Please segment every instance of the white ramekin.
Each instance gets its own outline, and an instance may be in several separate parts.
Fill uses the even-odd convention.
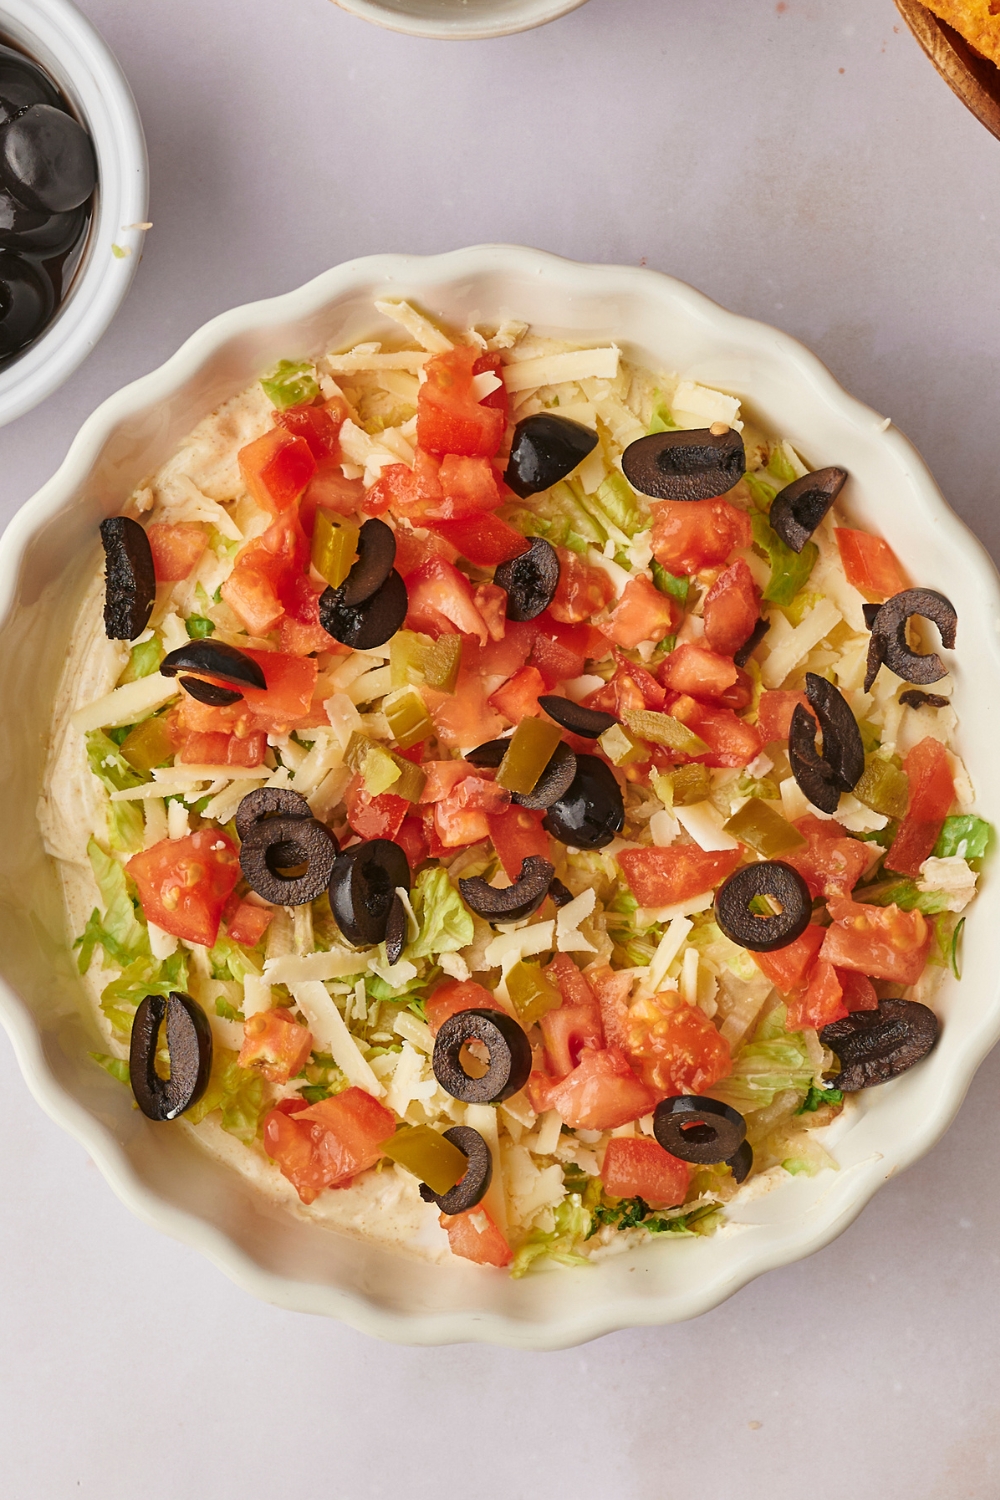
[[[146,221],[148,201],[148,164],[142,127],[131,91],[116,59],[92,25],[69,0],[0,0],[0,39],[25,52],[51,75],[91,134],[98,161],[98,190],[87,245],[67,296],[44,333],[12,363],[0,369],[0,427],[21,416],[49,396],[76,370],[102,337],[127,294],[141,254],[143,231],[136,226]],[[117,256],[114,245],[125,253]]]
[[[430,1266],[383,1247],[324,1230],[272,1205],[199,1149],[186,1132],[151,1123],[131,1107],[130,1093],[87,1059],[101,1045],[69,951],[54,867],[44,854],[34,812],[51,704],[81,591],[100,565],[97,522],[120,508],[134,486],[166,459],[199,419],[282,357],[301,358],[393,331],[374,311],[374,299],[407,297],[454,324],[516,315],[545,333],[583,340],[617,340],[631,357],[737,394],[767,430],[787,436],[812,467],[838,463],[852,475],[844,493],[849,515],[889,538],[914,580],[949,594],[960,612],[953,676],[960,748],[977,789],[977,810],[1000,823],[1000,589],[989,557],[944,501],[915,449],[886,421],[845,393],[816,358],[788,335],[725,311],[682,283],[649,270],[576,264],[524,248],[484,246],[431,257],[383,256],[348,263],[285,295],[228,312],[200,329],[165,365],[107,400],[86,422],[58,473],[16,516],[0,545],[0,703],[17,707],[0,715],[0,829],[0,1012],[31,1090],[50,1115],[80,1140],[123,1200],[144,1219],[203,1252],[248,1291],[284,1307],[334,1316],[370,1333],[414,1344],[476,1339],[536,1348],[563,1347],[620,1327],[685,1319],[720,1302],[756,1275],[812,1253],[844,1229],[884,1181],[934,1145],[956,1112],[978,1065],[1000,1035],[1000,986],[993,935],[1000,926],[1000,885],[988,873],[965,930],[963,981],[947,980],[936,1003],[944,1019],[940,1044],[914,1071],[861,1096],[835,1128],[839,1171],[781,1179],[767,1195],[751,1196],[713,1237],[663,1238],[588,1269],[541,1271],[521,1280],[471,1265]],[[926,1230],[933,1233],[935,1206],[928,1203]]]
[[[334,0],[345,11],[386,28],[417,36],[448,40],[469,40],[493,38],[529,30],[557,19],[580,7],[586,0]]]

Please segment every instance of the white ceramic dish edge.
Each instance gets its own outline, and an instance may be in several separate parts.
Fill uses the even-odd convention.
[[[455,41],[498,38],[533,29],[563,17],[584,4],[587,0],[498,0],[471,0],[470,8],[461,20],[454,0],[404,0],[412,8],[404,10],[397,4],[383,4],[376,0],[334,0],[346,12],[387,29],[419,37]],[[451,17],[443,13],[452,10]]]

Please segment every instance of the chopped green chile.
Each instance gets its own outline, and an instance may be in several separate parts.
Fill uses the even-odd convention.
[[[389,753],[399,772],[398,780],[392,784],[393,793],[412,803],[418,803],[427,781],[427,774],[418,766],[402,757]]]
[[[497,772],[496,782],[509,791],[524,794],[533,791],[561,739],[561,731],[558,725],[535,716],[523,720],[517,727]]]
[[[772,859],[807,845],[807,840],[767,802],[753,797],[731,817],[724,826],[724,831],[752,849],[766,859]]]
[[[933,851],[935,858],[957,856],[967,860],[983,858],[991,841],[993,832],[992,825],[984,819],[970,815],[959,815],[946,818]]]
[[[767,555],[772,570],[769,582],[762,595],[764,601],[787,608],[808,580],[819,555],[816,543],[806,542],[800,553],[796,553],[781,540],[765,516],[757,510],[750,513],[754,544]]]
[[[532,963],[521,960],[507,974],[508,993],[522,1025],[527,1028],[539,1021],[544,1015],[561,1006],[561,994],[547,979],[538,963]]]
[[[448,693],[455,693],[462,652],[462,637],[458,634],[448,634],[442,636],[432,644],[425,661],[425,681],[429,687]]]
[[[675,768],[672,772],[661,774],[656,778],[655,786],[659,796],[666,806],[686,806],[706,800],[710,795],[712,787],[711,777],[707,767],[700,765],[686,765]]]
[[[346,578],[357,555],[359,528],[355,525],[334,520],[328,511],[317,508],[312,543],[311,560],[314,567],[332,588],[339,588]]]
[[[462,638],[458,633],[442,635],[437,641],[418,632],[399,630],[391,640],[389,661],[393,688],[424,685],[452,694],[455,690],[461,660]]]
[[[643,744],[626,728],[619,724],[615,724],[598,737],[598,743],[602,751],[615,766],[625,766],[646,760],[649,754],[647,747]]]
[[[867,757],[865,770],[853,790],[853,795],[867,807],[883,816],[899,819],[905,816],[909,800],[909,782],[906,773],[874,753]]]
[[[363,779],[366,791],[373,797],[379,796],[400,781],[401,773],[397,760],[383,747],[372,744],[369,748],[360,773]]]
[[[428,738],[435,731],[423,700],[415,687],[408,686],[398,690],[382,701],[382,711],[387,719],[393,740],[400,749],[406,750]]]
[[[466,1173],[467,1159],[463,1152],[440,1133],[426,1125],[400,1127],[381,1147],[385,1155],[411,1172],[438,1194],[448,1193]]]
[[[669,715],[646,709],[625,711],[624,717],[627,727],[639,738],[691,756],[697,756],[710,753],[710,747],[698,736],[679,720]]]
[[[122,756],[133,769],[145,775],[174,757],[175,747],[162,717],[157,716],[144,720],[133,728],[122,743],[120,748]]]

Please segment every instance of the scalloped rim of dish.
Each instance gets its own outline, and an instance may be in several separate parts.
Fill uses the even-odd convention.
[[[45,1059],[40,1032],[27,1006],[7,982],[0,978],[0,1015],[29,1088],[43,1109],[85,1147],[117,1195],[141,1219],[204,1254],[235,1282],[259,1298],[289,1309],[333,1316],[366,1333],[409,1345],[477,1341],[540,1349],[566,1348],[621,1328],[680,1321],[711,1309],[757,1276],[814,1253],[846,1229],[885,1179],[914,1162],[938,1141],[954,1117],[980,1063],[1000,1037],[1000,980],[997,976],[931,1110],[905,1140],[881,1141],[875,1167],[869,1158],[833,1179],[822,1198],[823,1212],[802,1214],[794,1229],[782,1224],[753,1244],[736,1236],[727,1265],[694,1286],[657,1292],[644,1288],[639,1277],[629,1295],[599,1295],[572,1316],[525,1321],[488,1311],[423,1314],[386,1309],[344,1289],[280,1276],[264,1269],[214,1225],[167,1204],[140,1179],[112,1132],[63,1089]],[[179,390],[234,335],[303,318],[374,281],[407,283],[418,298],[420,287],[496,270],[552,277],[566,290],[595,295],[626,288],[682,307],[724,347],[728,331],[777,357],[825,404],[872,442],[886,445],[924,507],[921,521],[933,523],[958,549],[1000,627],[1000,591],[996,572],[986,550],[946,503],[913,445],[869,408],[846,393],[818,358],[791,336],[723,308],[684,283],[651,269],[582,264],[520,246],[483,245],[432,256],[377,255],[345,263],[289,293],[224,312],[195,332],[165,364],[111,396],[85,422],[57,473],[15,516],[0,542],[0,625],[12,610],[21,563],[30,539],[57,515],[112,433],[156,402]],[[995,638],[982,644],[1000,692],[1000,646]],[[984,922],[1000,890],[991,884],[977,901]]]
[[[390,30],[419,37],[441,40],[482,40],[507,36],[537,28],[560,18],[581,7],[587,0],[538,0],[528,14],[506,20],[488,16],[476,21],[449,19],[433,20],[404,12],[372,0],[333,0],[338,7],[350,14]]]

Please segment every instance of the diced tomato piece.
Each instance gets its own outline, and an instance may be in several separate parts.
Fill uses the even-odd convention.
[[[758,710],[758,729],[764,744],[779,741],[788,741],[791,721],[796,705],[800,704],[815,718],[805,693],[781,690],[767,690],[761,694]]]
[[[362,1089],[352,1087],[339,1094],[290,1115],[278,1108],[271,1111],[264,1120],[264,1148],[298,1192],[303,1202],[311,1203],[323,1188],[346,1186],[356,1175],[374,1165],[382,1155],[381,1145],[396,1131],[392,1113]]]
[[[298,1117],[307,1106],[305,1101],[301,1101],[303,1108],[292,1111],[289,1107],[293,1101],[282,1101],[265,1116],[263,1128],[264,1148],[268,1156],[275,1161],[284,1176],[295,1188],[302,1202],[311,1204],[326,1184],[314,1152],[311,1126],[298,1124]]]
[[[308,443],[302,437],[294,436],[282,427],[274,427],[257,439],[239,450],[238,459],[241,473],[249,493],[259,506],[276,514],[294,505],[301,497],[316,472],[316,461]]]
[[[268,635],[280,622],[284,609],[272,583],[268,577],[253,567],[242,567],[236,566],[221,586],[221,596],[240,618],[250,634],[258,637]]]
[[[749,515],[725,500],[719,498],[688,502],[665,501],[652,504],[654,519],[651,540],[654,557],[670,572],[678,576],[687,576],[707,567],[726,563],[734,549],[751,546],[752,536]]]
[[[309,546],[295,510],[281,514],[262,535],[248,543],[238,555],[232,572],[221,586],[222,597],[238,614],[252,635],[266,635],[278,624],[288,601],[295,597],[294,588],[308,568]]]
[[[872,982],[868,977],[854,971],[839,968],[836,972],[842,989],[844,1003],[848,1011],[877,1009],[878,997]]]
[[[624,1053],[636,1072],[657,1099],[671,1095],[706,1093],[715,1082],[731,1073],[731,1057],[728,1043],[701,1009],[682,1000],[675,991],[667,991],[652,997],[639,999],[629,1007],[622,1018],[624,1026]]]
[[[196,523],[151,523],[146,529],[153,558],[155,575],[158,582],[178,581],[187,578],[204,553],[208,539],[203,527]]]
[[[527,550],[529,545],[524,536],[496,515],[487,512],[458,520],[431,522],[433,529],[448,541],[459,554],[477,566],[493,566],[517,557]]]
[[[340,405],[332,410],[327,407],[309,404],[296,406],[274,413],[273,420],[275,426],[283,428],[293,436],[302,438],[307,444],[312,454],[317,460],[336,454],[339,449],[339,431],[346,414],[346,407]]]
[[[462,793],[464,781],[442,800],[434,804],[433,813],[434,827],[443,849],[452,849],[466,846],[489,837],[489,826],[486,813],[463,800]]]
[[[267,746],[266,733],[257,729],[244,735],[235,734],[230,736],[226,751],[225,764],[236,765],[252,769],[263,764]]]
[[[511,793],[490,777],[473,774],[467,777],[456,786],[452,794],[458,806],[477,810],[494,816],[503,813],[511,804]]]
[[[405,628],[439,637],[443,634],[452,634],[456,631],[477,637],[484,645],[488,637],[487,627],[475,606],[471,586],[467,578],[442,558],[436,557],[428,560],[405,578],[408,595],[408,610]]]
[[[440,985],[427,1000],[425,1007],[428,1026],[435,1037],[443,1022],[453,1015],[469,1009],[485,1009],[502,1010],[503,1008],[488,989],[474,981],[449,980]]]
[[[821,955],[838,968],[853,970],[867,976],[909,985],[916,982],[923,971],[933,934],[930,926],[920,911],[904,912],[894,904],[880,908],[832,897],[827,904],[834,923],[826,930]]]
[[[219,731],[183,730],[179,737],[178,759],[183,763],[214,766],[235,765],[251,768],[262,765],[267,748],[266,735],[261,731],[254,731],[242,736]]]
[[[337,654],[343,654],[338,649],[339,645],[318,623],[306,624],[291,618],[286,613],[280,622],[279,645],[281,652],[292,655],[305,656],[320,651],[331,651]]]
[[[660,681],[670,690],[700,698],[718,699],[738,682],[738,670],[730,657],[724,656],[691,642],[683,642],[665,658],[660,669]]]
[[[695,844],[664,847],[647,847],[622,850],[616,857],[632,892],[642,907],[671,906],[713,889],[736,870],[742,856],[739,850],[703,851]]]
[[[404,463],[384,466],[376,483],[365,493],[364,510],[371,515],[380,515],[390,508],[395,514],[405,517],[415,525],[424,525],[427,516],[441,514],[442,492],[438,476],[440,463],[434,456],[418,448],[413,469]]]
[[[737,558],[715,581],[706,593],[703,603],[703,614],[706,642],[713,651],[732,656],[749,638],[759,617],[760,593],[745,559]]]
[[[544,712],[537,700],[539,696],[547,691],[547,685],[542,675],[536,667],[527,664],[491,695],[488,701],[491,707],[501,714],[511,723],[516,725],[526,717],[541,716]]]
[[[919,874],[921,863],[930,856],[955,797],[954,781],[947,752],[938,740],[927,736],[910,750],[904,761],[904,769],[909,779],[910,795],[906,814],[900,823],[885,860],[887,868],[916,878]]]
[[[396,527],[396,550],[395,565],[398,572],[405,579],[424,563],[434,557],[440,557],[449,562],[454,562],[457,553],[439,534],[424,529],[419,537],[406,523],[399,522]]]
[[[439,743],[449,749],[468,750],[498,736],[505,726],[504,720],[490,706],[486,698],[481,674],[471,663],[476,657],[463,646],[462,659],[455,692],[450,694],[428,688],[421,690],[430,717],[433,722]]]
[[[503,636],[498,639],[493,636],[493,628],[490,624],[491,637],[482,650],[479,657],[478,669],[482,677],[510,678],[526,662],[532,650],[538,631],[536,622],[516,622],[505,619]],[[489,624],[488,614],[484,616]]]
[[[590,621],[614,599],[615,591],[609,574],[602,568],[592,566],[571,550],[559,547],[557,551],[560,568],[559,580],[555,594],[547,610],[555,620],[565,624],[573,624]]]
[[[558,1079],[564,1077],[577,1067],[584,1049],[602,1049],[605,1043],[600,1004],[594,991],[568,954],[558,954],[545,970],[546,977],[558,986],[563,1004],[543,1015],[540,1022],[549,1068]]]
[[[807,1026],[818,1030],[833,1022],[844,1018],[850,1013],[844,1001],[843,990],[836,969],[826,960],[820,959],[812,970],[806,988],[791,998],[787,1005],[786,1027],[790,1032]]]
[[[209,947],[214,946],[218,934],[222,911],[240,876],[238,854],[229,836],[217,827],[206,827],[181,839],[161,841],[133,856],[125,867],[137,886],[141,906],[148,920],[176,937]]]
[[[757,729],[739,718],[732,710],[724,707],[709,707],[699,703],[688,695],[682,695],[669,706],[669,713],[683,722],[709,745],[711,753],[692,758],[711,767],[741,768],[751,763],[763,749],[763,742]]]
[[[907,585],[901,566],[890,546],[883,539],[862,531],[839,527],[835,531],[841,561],[848,581],[863,593],[882,601],[906,589]]]
[[[457,785],[475,772],[470,762],[460,759],[452,760],[430,760],[422,763],[422,768],[425,773],[426,779],[419,802],[428,804],[442,801],[451,794]]]
[[[821,948],[825,937],[825,929],[816,924],[810,924],[799,937],[782,948],[767,952],[753,952],[751,956],[765,975],[783,996],[790,996],[802,988]]]
[[[428,843],[422,820],[418,817],[406,816],[395,836],[395,841],[403,850],[411,871],[415,871],[429,857]]]
[[[320,458],[317,463],[316,473],[308,485],[300,503],[299,514],[305,533],[311,538],[317,509],[322,508],[342,516],[354,516],[360,509],[371,515],[379,513],[368,504],[371,491],[366,491],[362,478],[348,478],[344,475],[341,463],[337,458]]]
[[[666,691],[645,668],[630,661],[616,652],[615,656],[618,663],[614,674],[604,687],[593,692],[584,699],[585,706],[599,709],[621,718],[626,712],[647,708],[662,712],[666,699]]]
[[[426,378],[417,393],[417,439],[421,447],[432,453],[493,457],[500,447],[506,424],[506,412],[477,401],[472,386],[473,373],[480,357],[475,349],[465,346],[457,346],[430,359],[424,367]]]
[[[537,629],[530,656],[531,664],[537,667],[550,685],[578,677],[583,673],[588,659],[600,659],[607,655],[607,642],[601,632],[587,624],[569,625],[555,620],[547,610],[532,623]]]
[[[518,878],[524,858],[533,856],[548,859],[551,851],[549,836],[542,826],[543,814],[512,804],[506,811],[498,815],[487,815],[489,834],[508,879],[513,882]]]
[[[227,923],[227,933],[232,940],[246,947],[256,947],[274,916],[274,908],[259,906],[251,902],[240,901]]]
[[[487,1211],[481,1205],[456,1216],[439,1215],[439,1223],[447,1232],[452,1254],[479,1264],[503,1268],[511,1263],[513,1254],[501,1231]]]
[[[248,687],[243,689],[246,704],[252,715],[256,727],[274,734],[285,734],[296,722],[309,714],[318,674],[318,665],[314,658],[294,656],[280,651],[263,651],[246,648],[244,653],[259,664],[264,674],[267,685],[265,690]]]
[[[810,841],[805,849],[797,849],[783,855],[782,859],[798,871],[806,881],[813,898],[834,896],[849,897],[855,885],[871,864],[871,847],[864,842],[845,836],[839,824],[834,821],[827,822],[809,814],[795,822],[794,827]]]
[[[682,614],[676,601],[658,590],[649,579],[639,574],[630,580],[607,620],[600,627],[605,635],[617,645],[625,649],[633,649],[644,641],[658,642],[677,629]]]
[[[238,1059],[240,1067],[258,1072],[269,1081],[280,1084],[286,1083],[303,1069],[311,1053],[313,1040],[310,1030],[296,1022],[288,1009],[275,1008],[252,1015],[244,1023],[244,1040]]]
[[[644,1137],[612,1137],[606,1149],[601,1175],[605,1192],[616,1198],[640,1197],[652,1208],[672,1207],[683,1203],[687,1192],[691,1169],[688,1164],[673,1156],[655,1141]]]
[[[617,1048],[593,1049],[587,1048],[581,1053],[578,1065],[550,1090],[550,1105],[571,1128],[597,1130],[614,1129],[648,1113],[655,1107],[656,1094],[636,1076],[625,1057]]]
[[[442,458],[439,473],[439,481],[442,491],[441,520],[452,523],[484,516],[502,503],[503,497],[499,488],[497,472],[487,458],[461,456],[449,453]]]
[[[395,841],[404,820],[411,811],[411,804],[406,800],[388,791],[373,797],[368,793],[361,776],[355,776],[348,784],[345,796],[348,823],[354,832],[364,840],[379,838]]]
[[[473,586],[473,600],[476,608],[486,624],[490,642],[503,641],[507,626],[506,613],[507,595],[505,590],[493,584],[483,583]]]

